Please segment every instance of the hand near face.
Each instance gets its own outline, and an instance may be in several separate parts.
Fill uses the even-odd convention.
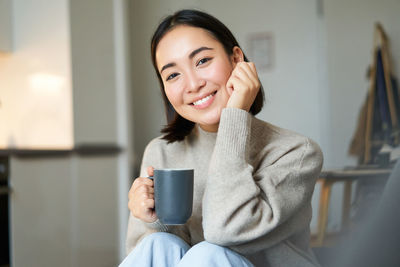
[[[154,194],[154,181],[146,177],[137,177],[133,183],[128,195],[129,199],[128,206],[133,216],[145,222],[150,223],[156,221],[157,219],[154,208],[155,207]],[[147,170],[149,177],[154,175],[154,167],[148,167]]]
[[[227,107],[232,107],[241,109],[249,111],[257,95],[261,85],[258,76],[254,63],[250,62],[246,62],[242,61],[237,63],[229,79],[228,79],[226,87],[230,96],[229,101],[228,99]]]

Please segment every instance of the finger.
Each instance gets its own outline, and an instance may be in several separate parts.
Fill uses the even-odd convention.
[[[245,64],[240,64],[239,68],[240,68],[241,71],[246,73],[248,78],[251,83],[253,87],[258,87],[259,83],[258,75],[256,70],[255,67],[254,63],[250,62],[246,62]]]
[[[134,191],[134,194],[145,193],[151,193],[150,191],[152,187],[148,186],[150,185],[143,185],[145,184],[141,185]]]
[[[251,61],[248,65],[250,73],[251,71],[251,76],[254,84],[257,90],[261,87],[261,83],[259,77],[254,63],[252,62]]]
[[[136,178],[138,179],[138,184],[139,182],[141,186],[142,184],[145,185],[152,186],[154,185],[154,181],[148,177],[140,177]]]
[[[142,192],[139,197],[144,201],[148,200],[149,199],[154,199],[150,196],[152,195],[146,192]]]
[[[140,203],[139,208],[135,207],[136,208],[132,208],[130,207],[131,212],[133,216],[145,222],[151,223],[157,220],[157,215],[156,215],[154,207],[155,207],[155,203],[154,200],[148,200]]]
[[[154,198],[154,188],[146,185],[138,188],[134,193],[135,194],[142,197],[143,198]]]
[[[254,62],[248,62],[251,69],[252,69],[253,73],[257,74],[258,77],[258,75],[257,70],[255,65]]]
[[[251,70],[247,69],[246,70],[242,70],[247,73],[247,75],[248,79],[246,80],[245,81],[248,86],[247,89],[248,89],[253,92],[255,92],[259,90],[261,85],[260,81],[259,81],[258,77],[251,73]]]
[[[231,76],[228,80],[226,86],[227,91],[230,96],[232,95],[234,88],[233,80],[233,76]]]
[[[154,176],[154,168],[152,166],[148,166],[150,167],[147,167],[147,172],[149,176]]]
[[[241,79],[236,76],[232,76],[230,79],[230,84],[232,85],[230,85],[233,91],[237,91],[238,92],[242,91],[242,89],[246,87],[246,85]]]
[[[155,212],[154,208],[150,209],[148,209],[146,213],[146,218],[144,219],[145,221],[150,223],[155,221],[157,220],[157,216]]]
[[[147,193],[152,194],[154,194],[154,187],[152,187],[148,186],[147,189]]]
[[[137,178],[136,178],[132,184],[130,189],[128,193],[128,197],[130,200],[133,196],[133,193],[137,186],[137,184],[135,184],[135,182]]]
[[[153,199],[147,199],[142,202],[143,203],[143,207],[147,209],[154,209],[155,207],[155,200]]]
[[[255,67],[254,63],[250,62],[246,62],[246,64],[242,66],[243,70],[247,72],[246,73],[250,76],[248,77],[258,78],[258,75],[256,70]]]
[[[153,180],[150,179],[146,177],[139,177],[137,178],[136,178],[131,188],[130,193],[136,191],[136,190],[139,186],[144,185],[153,186],[154,184]]]
[[[250,71],[245,69],[247,68],[244,66],[238,66],[234,73],[234,77],[235,77],[239,78],[242,82],[251,84],[252,82],[252,76],[251,78],[248,72]]]

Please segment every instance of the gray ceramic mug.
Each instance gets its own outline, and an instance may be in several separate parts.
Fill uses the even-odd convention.
[[[163,224],[172,225],[185,224],[192,214],[193,198],[193,191],[194,169],[154,169],[154,176],[149,178],[154,180],[154,187],[155,209],[156,215]]]

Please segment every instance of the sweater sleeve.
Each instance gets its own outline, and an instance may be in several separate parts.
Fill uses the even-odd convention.
[[[251,125],[253,118],[247,111],[231,108],[225,108],[222,112],[218,134],[210,165],[203,203],[203,225],[205,239],[209,242],[228,247],[242,253],[253,253],[272,246],[310,225],[311,213],[310,203],[316,180],[322,165],[322,154],[318,146],[310,140],[304,137],[296,136],[295,141],[283,138],[278,145],[284,148],[277,158],[272,163],[262,164],[255,169],[250,163],[251,137]]]
[[[187,229],[186,225],[165,225],[158,220],[152,223],[147,223],[140,220],[136,218],[130,213],[129,217],[127,233],[126,244],[126,251],[128,255],[140,241],[145,237],[150,234],[157,232],[168,232],[177,235],[190,244],[190,235]],[[145,150],[141,166],[140,177],[147,177],[147,167],[151,166],[155,168],[163,168],[168,166],[164,166],[163,154],[161,151],[161,142],[159,139],[155,139],[148,144]]]
[[[130,211],[129,217],[127,233],[126,244],[126,251],[128,255],[138,243],[146,236],[152,233],[157,232],[169,232],[169,228],[158,220],[152,223],[146,223],[134,217]],[[149,143],[146,148],[144,153],[142,162],[141,166],[140,177],[148,177],[147,170],[147,166],[156,166],[158,165],[157,161],[150,160],[155,159],[154,155],[155,152],[153,147],[155,142],[154,141]]]

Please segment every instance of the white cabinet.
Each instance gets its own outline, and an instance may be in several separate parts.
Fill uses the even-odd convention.
[[[8,103],[21,103],[21,98],[26,96],[25,91],[12,89],[27,88],[32,92],[39,91],[54,97],[58,91],[66,92],[61,103],[44,97],[25,97],[37,109],[47,109],[40,113],[31,112],[21,121],[17,112],[9,112],[18,126],[35,126],[42,129],[47,125],[63,124],[58,129],[68,134],[61,146],[49,145],[49,138],[43,134],[60,137],[61,134],[48,131],[32,135],[32,127],[15,131],[30,138],[15,138],[19,149],[30,148],[42,150],[57,149],[72,149],[71,153],[60,156],[47,155],[23,157],[15,155],[11,157],[11,185],[13,192],[10,198],[11,206],[11,267],[80,266],[116,266],[125,256],[125,243],[128,215],[129,166],[130,158],[127,92],[127,84],[125,43],[122,36],[124,11],[123,4],[127,0],[97,1],[94,6],[92,1],[68,0],[38,0],[32,1],[0,0],[1,5],[8,4],[14,8],[15,52],[0,58],[0,90],[7,88],[7,108],[14,106]],[[45,79],[38,79],[43,83],[31,90],[23,83],[20,87],[16,79],[3,83],[6,77],[18,77],[19,73],[38,67],[46,68]],[[86,146],[111,146],[120,148],[121,152],[84,155],[79,154],[76,150]],[[64,90],[55,90],[49,73],[64,76]],[[0,147],[8,147],[12,140],[0,130]],[[59,119],[49,106],[57,111],[64,110],[69,120]],[[0,113],[0,122],[7,120],[5,103]],[[27,62],[21,55],[26,56],[29,51],[32,58],[41,60]],[[21,81],[28,84],[30,76],[25,75]],[[0,25],[5,10],[0,6]],[[55,51],[63,55],[61,59],[52,56]],[[21,65],[12,64],[14,59],[20,60]],[[31,144],[34,136],[40,143]],[[48,118],[42,123],[38,124],[38,119]],[[8,66],[14,66],[13,71],[8,71]],[[19,145],[25,140],[27,145]],[[36,31],[26,30],[35,27]],[[45,58],[42,53],[48,53]]]
[[[12,50],[13,42],[12,15],[12,0],[0,0],[0,52],[11,52]]]
[[[36,267],[57,266],[61,267],[84,266],[116,266],[119,262],[119,246],[118,233],[119,229],[118,204],[118,155],[85,156],[71,155],[54,157],[34,157],[24,158],[12,156],[10,162],[10,183],[13,191],[10,196],[11,208],[12,266],[17,267],[29,266]]]

